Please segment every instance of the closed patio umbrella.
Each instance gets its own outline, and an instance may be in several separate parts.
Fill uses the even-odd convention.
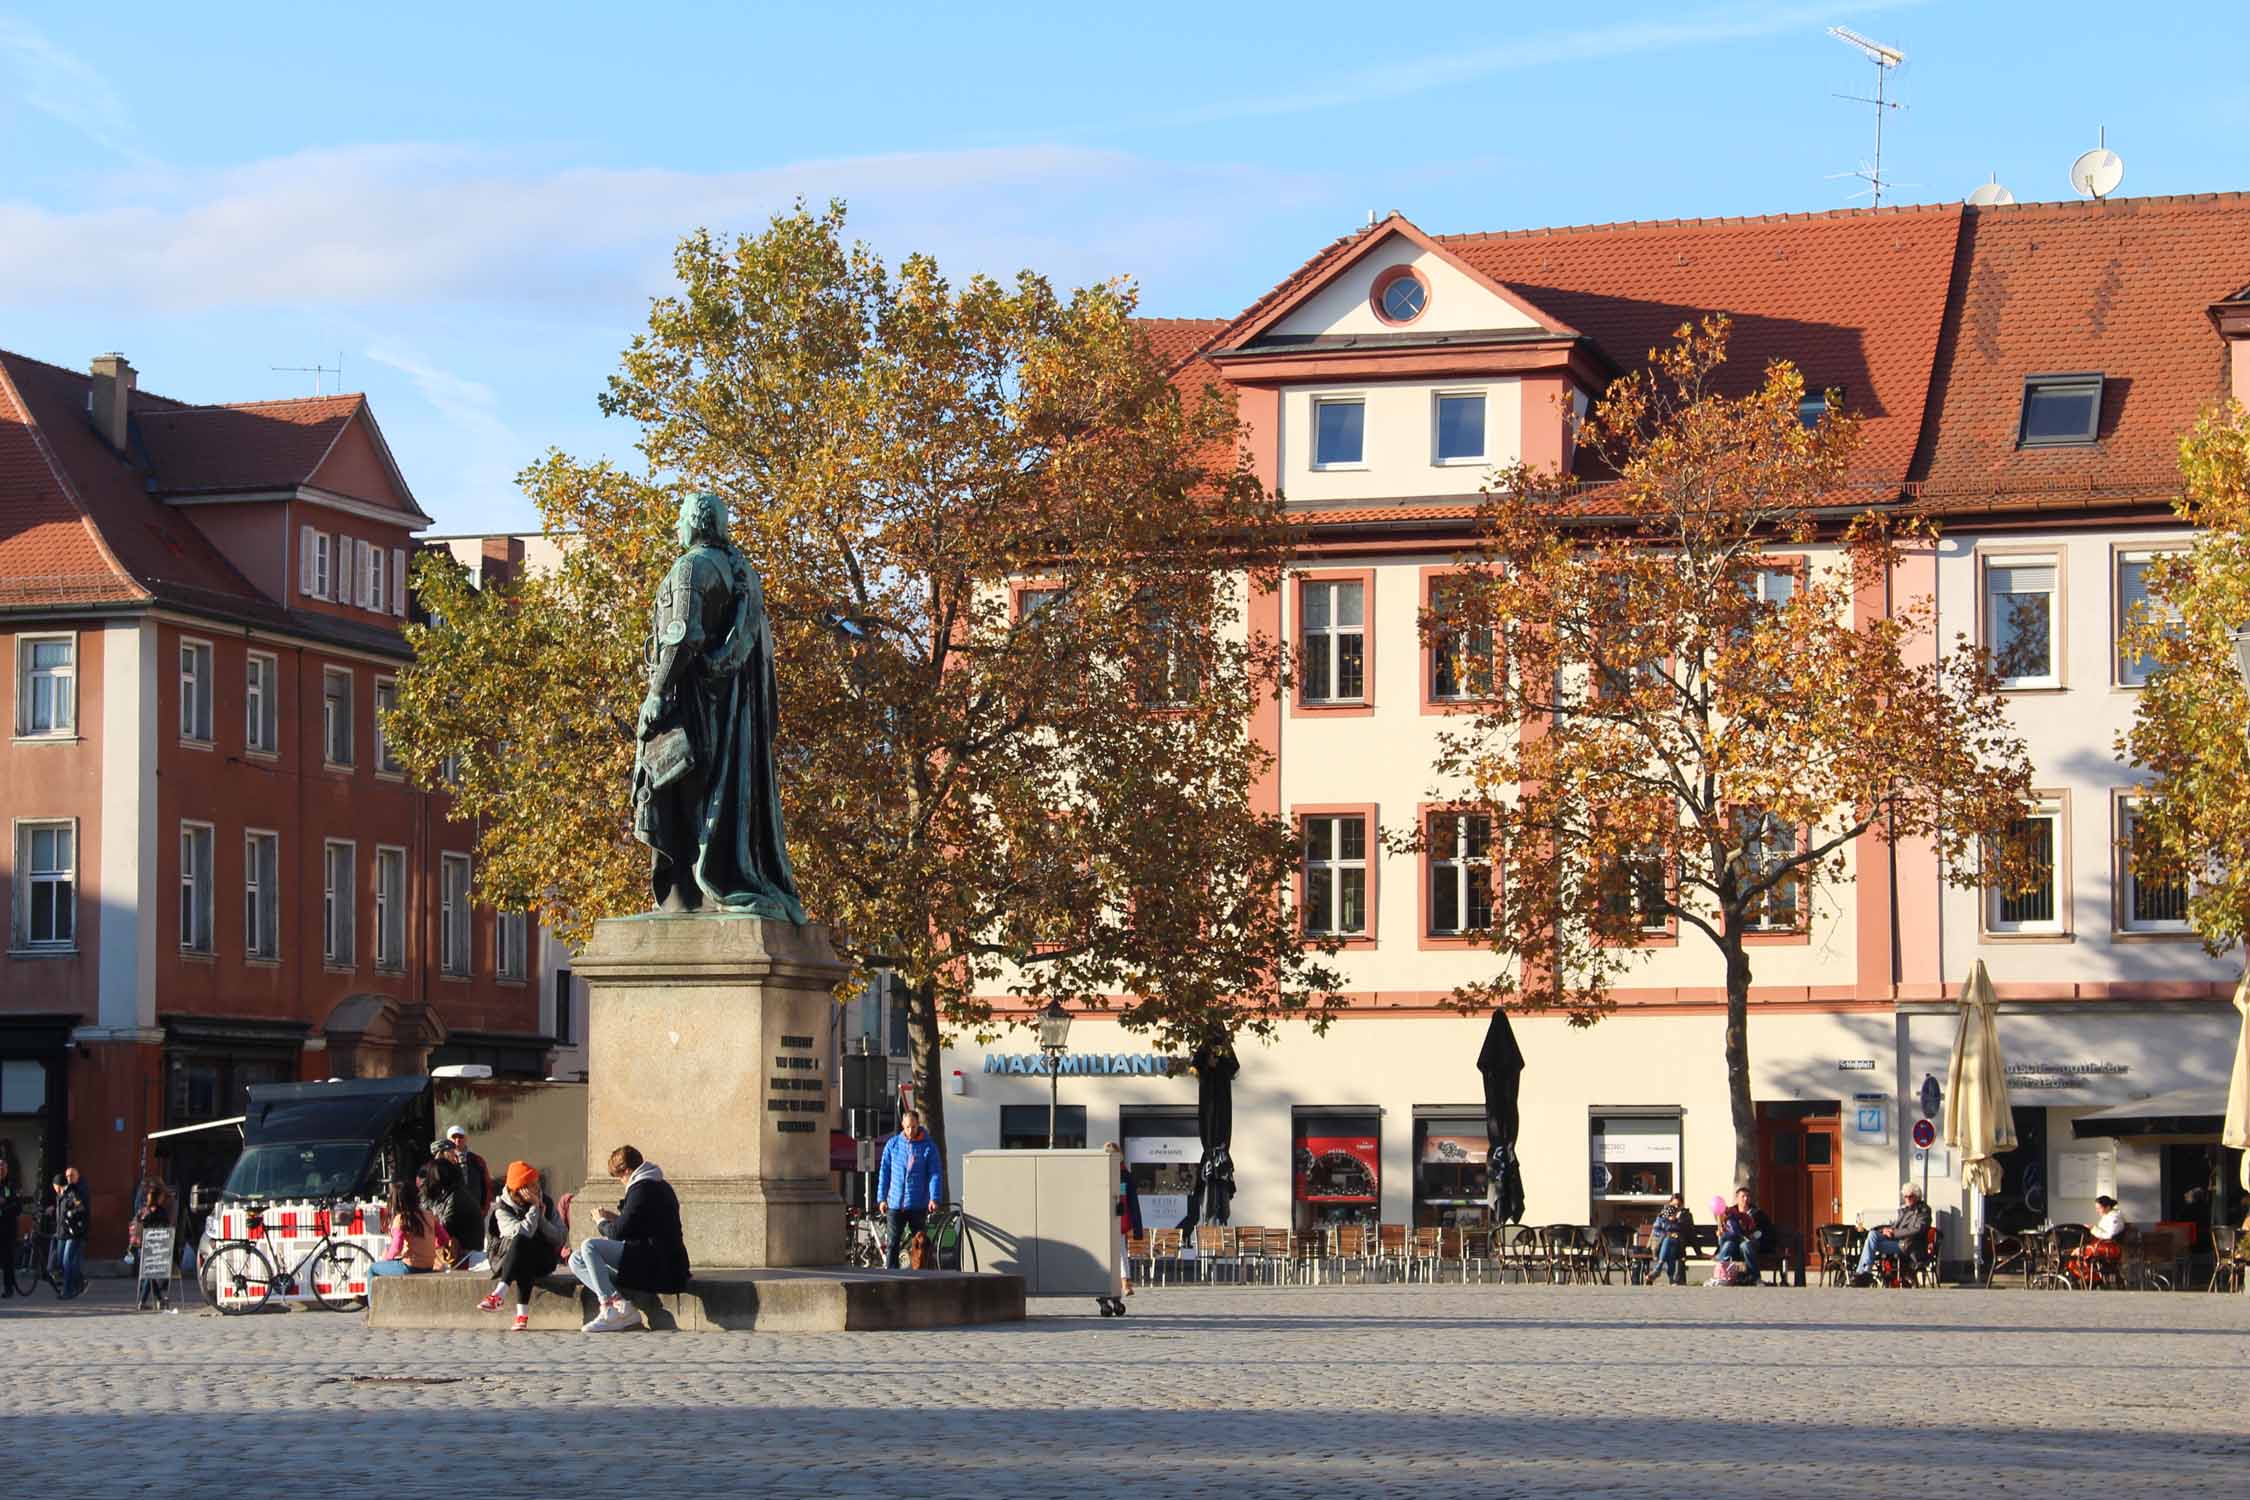
[[[1488,1160],[1494,1218],[1501,1223],[1522,1222],[1525,1206],[1525,1194],[1516,1149],[1520,1125],[1519,1093],[1524,1060],[1505,1010],[1495,1007],[1476,1066],[1484,1079],[1485,1109],[1489,1145]]]
[[[1229,1224],[1235,1185],[1231,1156],[1232,1107],[1231,1084],[1241,1066],[1231,1042],[1223,1039],[1198,1045],[1189,1062],[1198,1079],[1198,1133],[1203,1147],[1195,1188],[1191,1190],[1183,1229],[1191,1229],[1203,1219],[1216,1224]]]
[[[1996,1156],[2017,1147],[2003,1057],[1997,1037],[1996,996],[1983,961],[1978,959],[1962,992],[1946,1090],[1944,1145],[1963,1154],[1963,1182],[1981,1194],[1994,1194],[2002,1185],[2002,1170]]]
[[[2234,994],[2234,1004],[2243,1019],[2233,1057],[2231,1074],[2220,1138],[2223,1146],[2246,1150],[2240,1166],[2244,1187],[2250,1188],[2250,1111],[2250,971],[2246,971]]]

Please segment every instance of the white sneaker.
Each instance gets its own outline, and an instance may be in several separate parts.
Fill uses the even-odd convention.
[[[642,1320],[639,1312],[628,1303],[606,1304],[596,1318],[584,1325],[581,1332],[600,1333],[626,1330],[640,1326]]]

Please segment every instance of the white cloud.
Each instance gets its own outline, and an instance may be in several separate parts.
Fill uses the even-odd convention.
[[[25,104],[131,161],[147,160],[124,97],[90,64],[56,44],[21,20],[0,16],[0,66],[15,81],[15,91]]]
[[[1272,95],[1225,100],[1162,119],[1168,125],[1192,125],[1302,113],[1390,100],[1505,72],[1579,64],[1667,48],[1686,48],[1766,36],[1796,29],[1816,30],[1840,19],[1834,5],[1802,5],[1776,8],[1770,5],[1703,13],[1670,20],[1636,20],[1531,36],[1502,45],[1437,53],[1347,74],[1328,84]],[[1924,0],[1853,0],[1853,13],[1869,13],[1928,3]]]
[[[669,255],[680,234],[701,224],[719,231],[753,230],[794,199],[846,198],[853,232],[891,253],[927,249],[953,272],[1035,266],[1065,282],[1086,283],[1221,249],[1209,227],[1252,194],[1279,203],[1302,191],[1276,175],[1158,163],[1118,152],[1053,145],[869,156],[714,174],[652,169],[532,169],[502,157],[436,146],[393,145],[308,151],[214,172],[133,171],[101,187],[102,199],[69,209],[0,199],[0,299],[17,302],[80,298],[169,310],[258,305],[427,305],[459,300],[575,307],[608,318],[669,283]]]

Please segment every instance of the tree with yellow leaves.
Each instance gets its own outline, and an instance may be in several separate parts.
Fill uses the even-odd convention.
[[[778,215],[764,233],[727,243],[698,232],[677,250],[678,291],[657,300],[602,403],[637,426],[652,478],[554,456],[525,475],[548,529],[575,535],[559,570],[481,593],[439,560],[421,566],[415,586],[434,623],[418,631],[391,732],[407,765],[426,781],[457,756],[459,811],[480,825],[485,889],[496,902],[539,905],[567,936],[647,905],[646,852],[630,842],[627,800],[641,643],[682,485],[734,497],[733,538],[760,571],[777,645],[780,774],[790,851],[805,904],[863,970],[887,966],[905,982],[917,1104],[943,1150],[940,1027],[987,1028],[1001,990],[1103,1008],[1170,1049],[1329,1012],[1339,983],[1296,932],[1283,899],[1298,853],[1289,827],[1252,811],[1251,791],[1268,758],[1249,736],[1252,703],[1278,689],[1280,650],[1247,629],[1246,590],[1276,579],[1289,542],[1279,507],[1246,468],[1232,405],[1217,391],[1182,393],[1134,323],[1130,291],[1104,286],[1062,296],[1036,275],[952,285],[920,255],[892,269],[844,237],[842,208]]]
[[[1932,841],[1952,879],[1976,879],[1978,841],[2004,838],[2028,794],[2030,770],[1987,665],[1968,643],[1937,653],[1931,601],[1868,610],[1917,533],[1851,488],[1856,423],[1834,411],[1810,429],[1799,420],[1802,378],[1780,362],[1745,396],[1719,390],[1729,326],[1719,317],[1689,328],[1644,371],[1614,383],[1577,435],[1608,479],[1587,485],[1517,466],[1490,485],[1466,573],[1422,625],[1433,647],[1461,657],[1485,694],[1476,712],[1443,738],[1436,769],[1441,786],[1466,789],[1493,849],[1489,944],[1504,961],[1497,976],[1459,991],[1457,1004],[1565,1013],[1578,1025],[1598,1022],[1621,975],[1647,958],[1652,931],[1692,929],[1724,960],[1725,1048],[1739,1183],[1748,1183],[1758,1158],[1746,1032],[1755,945],[1762,935],[1802,933],[1836,882],[1848,879],[1861,836]]]
[[[2134,820],[2135,837],[2127,855],[2141,890],[2186,890],[2187,921],[2216,955],[2250,937],[2250,752],[2245,752],[2250,709],[2236,665],[2233,633],[2250,622],[2250,412],[2232,402],[2205,413],[2181,443],[2182,492],[2173,508],[2197,529],[2190,549],[2158,557],[2147,573],[2149,603],[2134,610],[2120,644],[2147,676],[2132,725],[2117,746],[2122,759],[2145,770],[2151,778]]]

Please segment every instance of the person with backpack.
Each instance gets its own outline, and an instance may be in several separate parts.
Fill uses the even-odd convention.
[[[900,1254],[910,1234],[925,1230],[928,1214],[943,1205],[943,1169],[933,1141],[921,1127],[918,1113],[910,1109],[900,1112],[900,1131],[887,1142],[881,1159],[877,1190],[878,1210],[887,1216],[886,1269],[898,1269]]]

